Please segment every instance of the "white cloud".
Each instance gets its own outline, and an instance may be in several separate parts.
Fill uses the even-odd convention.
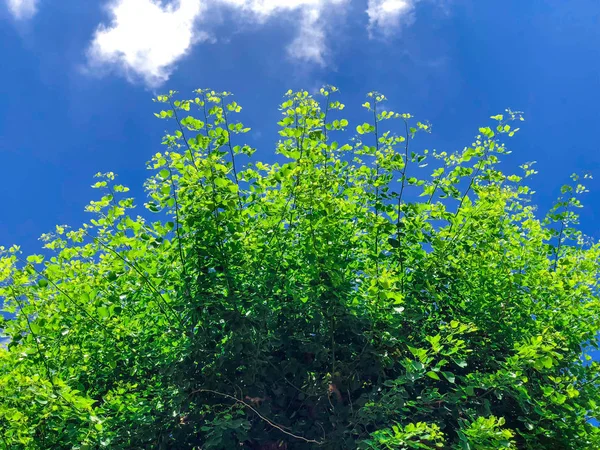
[[[210,33],[200,30],[204,13],[212,8],[224,7],[250,23],[259,25],[276,16],[287,13],[288,18],[298,18],[297,35],[288,47],[288,53],[294,58],[323,65],[327,51],[326,40],[326,13],[330,7],[339,7],[350,0],[181,0],[165,5],[158,0],[114,0],[108,7],[112,19],[109,25],[100,25],[94,36],[88,52],[90,69],[100,70],[105,67],[119,67],[130,79],[141,78],[151,87],[158,86],[167,80],[174,69],[174,64],[184,56],[198,41],[210,39]]]
[[[420,0],[368,0],[367,14],[369,18],[369,23],[368,27],[370,35],[373,36],[375,31],[379,32],[386,36],[393,34],[403,25],[409,25],[413,23],[415,19],[414,13],[416,4]]]
[[[285,1],[275,0],[220,0],[227,5],[237,7],[240,12],[252,17],[260,23],[278,14],[286,14],[289,19],[289,13],[295,13],[299,19],[297,35],[287,48],[289,55],[298,60],[317,63],[321,65],[325,64],[324,58],[327,53],[326,37],[327,13],[335,6],[342,6],[348,0],[289,0]]]
[[[297,36],[288,47],[288,53],[293,57],[299,60],[310,62],[314,62],[324,66],[325,62],[324,57],[327,52],[327,48],[325,42],[326,36],[320,10],[316,8],[312,8],[303,12],[303,16],[301,20],[300,28]]]
[[[339,4],[345,0],[217,0],[226,5],[231,6],[245,12],[250,13],[261,19],[265,20],[277,13],[286,12],[307,8],[313,10],[321,10],[328,4]]]
[[[174,63],[184,56],[196,42],[208,36],[195,30],[195,23],[202,10],[202,6],[200,0],[181,0],[177,5],[171,4],[164,6],[153,0],[117,0],[109,6],[113,22],[108,26],[101,25],[96,32],[88,52],[91,69],[98,69],[105,65],[121,67],[129,78],[141,77],[148,86],[157,86],[167,80],[174,68]]]
[[[327,34],[326,30],[328,14],[334,7],[341,8],[348,0],[222,0],[216,0],[224,5],[228,6],[252,20],[262,23],[277,15],[284,14],[290,18],[289,14],[293,13],[299,15],[299,21],[297,35],[288,47],[288,54],[294,58],[302,61],[316,63],[320,65],[325,65],[325,57],[328,51],[326,43]]]
[[[34,16],[37,11],[37,4],[38,0],[7,0],[7,5],[9,10],[13,16],[18,20],[24,20],[29,19]]]
[[[291,23],[295,30],[295,36],[287,48],[288,55],[297,60],[325,66],[329,51],[327,39],[334,22],[345,15],[346,7],[352,0],[109,0],[108,11],[111,17],[110,23],[100,25],[96,31],[88,51],[89,69],[100,70],[117,67],[124,72],[129,79],[141,79],[150,87],[158,86],[167,80],[173,71],[177,62],[187,54],[197,42],[216,39],[211,33],[211,20],[219,16],[212,13],[225,8],[231,17],[238,18],[253,27],[257,27],[271,19],[282,19]],[[411,24],[414,19],[415,5],[421,0],[368,0],[368,28],[371,38],[376,33],[391,35],[403,25]],[[27,0],[7,0],[13,2],[22,2]]]

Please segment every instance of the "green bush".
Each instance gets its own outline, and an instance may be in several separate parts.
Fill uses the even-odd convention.
[[[500,139],[514,134],[522,115],[512,111],[492,117],[494,126],[481,128],[473,144],[456,153],[417,151],[415,138],[431,126],[384,108],[384,95],[372,92],[364,105],[367,121],[351,130],[334,87],[325,87],[319,101],[304,92],[288,92],[284,98],[276,153],[288,162],[268,164],[256,161],[241,135],[249,130],[233,118],[242,109],[228,94],[199,89],[192,100],[175,100],[175,91],[154,100],[165,109],[156,115],[174,126],[164,138],[165,151],[152,156],[145,216],[135,216],[135,203],[111,173],[99,174],[95,185],[104,195],[86,208],[95,218],[77,230],[62,226],[44,237],[44,254],[24,257],[16,245],[0,255],[0,295],[6,315],[0,326],[9,343],[0,349],[0,448],[11,449],[473,449],[600,449],[600,433],[589,421],[600,412],[599,364],[581,356],[584,346],[597,347],[600,324],[599,278],[600,248],[576,230],[579,195],[586,190],[576,177],[544,220],[537,219],[524,178],[536,172],[526,164],[523,176],[506,176],[498,169],[499,157],[508,151]]]

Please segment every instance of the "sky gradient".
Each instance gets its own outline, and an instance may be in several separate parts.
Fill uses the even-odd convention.
[[[97,194],[90,188],[94,172],[116,171],[120,182],[129,186],[141,205],[144,195],[145,162],[158,150],[167,124],[154,118],[152,96],[174,88],[188,96],[196,87],[232,91],[243,108],[242,120],[255,131],[247,135],[248,143],[258,148],[257,159],[270,159],[276,139],[277,106],[287,88],[315,90],[326,82],[340,88],[342,101],[348,106],[346,117],[356,124],[367,120],[360,107],[368,91],[377,90],[389,97],[389,107],[432,122],[434,134],[418,139],[416,146],[450,152],[469,145],[479,126],[490,124],[489,117],[509,107],[525,112],[526,123],[509,145],[513,152],[503,167],[510,172],[526,161],[537,161],[538,174],[530,183],[537,192],[535,199],[543,216],[572,172],[590,171],[597,176],[587,184],[591,192],[585,196],[580,228],[587,234],[600,239],[600,154],[596,133],[600,119],[600,2],[577,0],[577,7],[563,0],[486,2],[470,0],[226,0],[162,2],[147,0],[98,1],[0,0],[0,55],[2,63],[0,99],[0,245],[20,244],[27,254],[41,248],[37,238],[58,224],[77,226],[90,218],[82,209]]]

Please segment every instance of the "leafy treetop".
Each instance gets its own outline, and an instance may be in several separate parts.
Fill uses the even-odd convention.
[[[512,111],[492,117],[495,125],[481,128],[471,145],[455,153],[419,151],[415,143],[419,133],[430,132],[430,125],[385,108],[386,97],[371,92],[364,104],[366,122],[353,128],[343,117],[337,89],[327,85],[317,99],[306,92],[288,92],[283,99],[277,153],[287,162],[270,164],[253,159],[254,149],[242,142],[249,129],[235,119],[241,108],[226,91],[196,90],[192,99],[180,100],[173,91],[154,99],[164,109],[156,115],[174,126],[164,137],[165,150],[151,157],[144,216],[134,214],[135,203],[112,173],[97,174],[101,198],[86,207],[94,218],[77,230],[62,225],[43,237],[44,253],[25,257],[16,245],[0,254],[0,295],[6,315],[0,326],[9,343],[0,349],[0,448],[9,449],[435,449],[600,449],[600,431],[588,422],[600,413],[599,364],[582,358],[582,347],[598,347],[600,312],[598,285],[600,247],[576,230],[583,180],[576,177],[544,220],[537,219],[526,178],[536,172],[531,164],[523,165],[524,175],[504,175],[499,169],[499,158],[508,151],[501,139],[513,136],[522,114]]]

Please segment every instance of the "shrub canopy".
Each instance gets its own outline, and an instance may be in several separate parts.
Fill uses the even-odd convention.
[[[513,136],[522,115],[512,111],[492,117],[494,126],[481,128],[472,144],[455,153],[418,151],[416,138],[431,126],[385,108],[383,94],[369,93],[364,124],[352,128],[340,115],[344,108],[334,87],[325,87],[318,99],[305,92],[288,92],[284,99],[276,152],[281,163],[258,162],[242,137],[249,129],[234,119],[241,108],[228,94],[199,89],[191,100],[178,100],[175,91],[155,98],[172,129],[164,138],[165,151],[151,157],[144,216],[135,216],[135,203],[111,173],[99,174],[95,185],[104,195],[86,208],[95,217],[77,230],[62,225],[43,237],[44,253],[25,257],[15,245],[0,255],[0,296],[6,316],[0,326],[8,340],[0,352],[0,448],[13,449],[461,449],[600,449],[600,433],[589,421],[600,413],[599,364],[582,356],[582,348],[597,347],[600,318],[598,283],[600,248],[576,230],[578,198],[585,190],[577,176],[544,220],[537,219],[525,178],[536,172],[526,163],[523,176],[503,174],[498,168],[499,158],[508,151],[501,139]]]

